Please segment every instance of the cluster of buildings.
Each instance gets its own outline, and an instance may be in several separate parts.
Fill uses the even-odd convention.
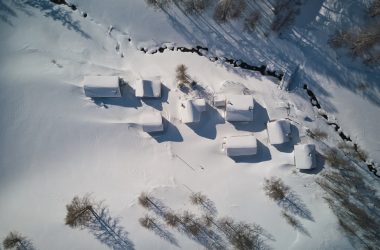
[[[239,122],[254,122],[253,113],[255,104],[253,96],[249,95],[238,94],[224,95],[214,95],[213,106],[220,109],[224,109],[225,116],[225,120],[232,123]],[[92,98],[107,97],[121,97],[122,95],[120,88],[120,78],[117,76],[86,76],[84,82],[84,87],[85,95]],[[246,135],[232,136],[225,138],[223,145],[226,154],[231,157],[256,155],[258,152],[258,144],[255,135]],[[200,98],[180,101],[178,108],[181,122],[187,124],[191,124],[200,122],[201,114],[206,111],[207,106],[205,99]],[[267,132],[270,145],[279,145],[291,142],[291,124],[287,119],[271,120],[267,124]],[[295,164],[298,169],[307,170],[315,168],[316,164],[315,145],[311,144],[299,144],[294,146],[294,152]],[[141,79],[136,82],[135,87],[135,96],[141,98],[161,98],[161,82],[159,78],[153,78],[151,79]],[[139,123],[143,131],[149,133],[164,131],[163,119],[160,112],[154,113],[145,113],[141,115]]]

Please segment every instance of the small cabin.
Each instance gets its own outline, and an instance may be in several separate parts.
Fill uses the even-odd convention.
[[[256,155],[257,153],[257,140],[255,136],[251,135],[244,135],[240,136],[233,136],[225,138],[224,147],[225,150],[227,155],[231,157],[237,156],[241,156]]]
[[[313,169],[317,166],[316,165],[315,144],[301,144],[299,145],[295,145],[294,148],[294,153],[295,165],[297,169],[304,170],[308,170]]]
[[[180,102],[179,111],[182,123],[196,123],[200,121],[201,116],[202,112],[206,111],[206,104],[205,100],[200,98],[201,99],[187,100]]]
[[[269,139],[270,144],[275,145],[282,144],[290,141],[291,129],[289,121],[282,119],[280,120],[271,121],[267,124],[267,128]]]
[[[93,98],[110,97],[121,97],[120,84],[119,85],[120,80],[118,76],[85,76],[83,83],[84,83],[84,91],[86,96],[89,97]]]
[[[148,79],[141,79],[136,82],[135,89],[135,93],[136,97],[147,98],[160,98],[161,96],[161,82],[159,77],[154,77],[156,78]]]
[[[164,130],[163,121],[162,117],[160,112],[146,112],[146,113],[141,114],[139,123],[143,131],[148,133],[157,132],[161,132]]]
[[[233,122],[242,122],[253,121],[253,115],[254,101],[253,96],[249,95],[231,95],[227,97],[226,102],[226,106],[225,117],[226,121]]]

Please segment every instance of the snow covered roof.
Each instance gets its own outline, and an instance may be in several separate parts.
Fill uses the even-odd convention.
[[[84,83],[84,87],[85,95],[89,97],[121,97],[121,93],[119,85],[119,77],[117,76],[85,76],[83,83]]]
[[[163,126],[163,122],[162,117],[160,112],[145,112],[147,113],[143,113],[140,117],[140,124],[142,128],[143,131],[148,133],[151,132],[159,132],[163,131],[164,127]]]
[[[289,141],[289,137],[291,132],[290,127],[290,123],[286,120],[281,119],[283,120],[277,120],[269,122],[267,126],[268,133],[269,137],[269,141],[272,145],[281,144]]]
[[[226,99],[225,95],[220,94],[216,94],[214,97],[213,102],[214,106],[217,107],[225,107],[226,103]]]
[[[233,136],[226,138],[225,147],[226,152],[228,156],[236,156],[251,155],[255,155],[257,152],[257,141],[255,136],[251,135],[246,135],[244,136]]]
[[[302,144],[298,145],[295,145],[294,149],[294,153],[295,161],[296,168],[306,170],[315,168],[316,164],[315,149],[315,145],[313,144]]]
[[[226,104],[226,108],[225,119],[232,122],[237,121],[235,122],[242,121],[253,121],[253,116],[254,100],[252,96],[250,95],[231,95],[227,97]]]
[[[181,121],[184,123],[191,123],[198,122],[200,121],[201,113],[205,111],[206,109],[206,103],[204,99],[197,99],[193,100],[186,100],[180,103],[179,110],[180,115],[181,117]]]
[[[159,77],[155,77],[151,79],[141,79],[137,81],[135,88],[135,93],[136,97],[144,97],[157,98],[161,96],[161,82]]]

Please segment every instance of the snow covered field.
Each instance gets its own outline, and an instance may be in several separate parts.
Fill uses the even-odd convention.
[[[148,212],[137,203],[140,192],[147,192],[174,210],[190,210],[197,214],[202,212],[188,201],[192,192],[202,192],[211,200],[216,209],[215,216],[221,217],[228,216],[240,221],[259,224],[273,237],[265,242],[274,249],[355,249],[339,228],[338,220],[323,198],[324,191],[314,182],[324,166],[320,160],[317,170],[311,173],[298,172],[294,165],[293,144],[315,142],[306,134],[306,128],[323,130],[329,135],[326,144],[336,145],[342,140],[312,106],[306,93],[302,88],[305,83],[315,93],[322,107],[356,143],[360,145],[374,162],[380,162],[378,125],[380,121],[380,79],[379,68],[365,68],[336,53],[326,45],[327,33],[333,32],[337,25],[347,25],[346,15],[350,14],[361,1],[354,1],[346,13],[332,14],[334,9],[340,9],[346,1],[318,0],[306,1],[293,29],[281,38],[260,39],[260,35],[241,33],[239,21],[220,26],[206,15],[198,19],[185,15],[174,7],[167,12],[149,9],[143,0],[72,0],[79,10],[74,11],[66,6],[57,6],[46,0],[1,0],[0,8],[0,239],[4,238],[9,231],[16,230],[31,239],[36,249],[109,249],[86,230],[73,230],[64,224],[66,206],[74,196],[89,193],[97,200],[103,200],[113,218],[120,218],[119,224],[128,234],[128,240],[135,249],[204,249],[202,245],[179,232],[164,226],[173,236],[177,245],[142,227],[137,220]],[[255,99],[252,123],[225,123],[222,110],[208,106],[199,124],[182,124],[177,106],[187,96],[176,87],[175,68],[180,63],[186,64],[190,75],[198,84],[194,95],[208,96],[212,94],[248,91]],[[210,60],[205,56],[177,51],[166,50],[162,53],[143,53],[140,48],[152,51],[164,44],[188,47],[202,46],[209,48],[208,55],[239,59],[257,65],[261,62],[293,68],[299,66],[289,91],[279,89],[277,79]],[[281,215],[282,207],[267,197],[263,190],[264,178],[281,177],[297,196],[304,213],[294,215],[301,221],[304,231],[292,228]],[[83,77],[91,75],[113,75],[121,77],[127,84],[121,86],[122,98],[91,99],[84,96]],[[251,157],[231,158],[221,149],[225,136],[253,134],[257,137],[257,155]],[[281,147],[269,145],[266,121],[288,117],[292,122],[292,141]],[[163,86],[160,100],[140,99],[134,96],[133,90],[138,79],[160,76]],[[161,133],[144,134],[138,124],[143,113],[160,111],[164,118],[165,131]],[[378,179],[367,170],[362,175],[379,191]],[[359,92],[355,86],[364,81],[369,85],[368,90]],[[85,19],[80,12],[88,13]],[[282,108],[285,103],[290,110]]]

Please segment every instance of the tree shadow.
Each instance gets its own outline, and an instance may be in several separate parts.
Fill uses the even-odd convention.
[[[10,25],[11,26],[13,26],[13,24],[10,19],[11,18],[17,17],[17,16],[16,12],[9,7],[9,6],[4,3],[0,1],[0,20],[1,20],[6,23]]]
[[[159,98],[141,98],[141,101],[145,103],[145,104],[158,110],[161,111],[163,110],[163,103],[168,103],[168,98],[170,90],[171,91],[166,85],[162,84],[161,85],[161,97]]]
[[[164,130],[161,132],[152,132],[148,133],[149,135],[159,143],[168,142],[182,142],[183,140],[183,138],[180,132],[176,126],[165,118],[163,116],[163,122]]]
[[[257,140],[257,151],[256,155],[244,156],[235,156],[229,157],[236,163],[257,163],[271,160],[272,159],[269,148],[262,143],[261,141]]]
[[[128,239],[128,233],[124,229],[119,223],[119,219],[111,217],[107,208],[101,207],[98,215],[99,217],[93,219],[89,225],[89,230],[95,237],[98,240],[102,243],[113,249],[122,250],[133,250],[134,246],[133,242]]]
[[[200,207],[204,213],[205,213],[214,217],[217,216],[218,212],[214,202],[210,199],[207,197],[206,196],[200,204]]]
[[[161,238],[167,241],[171,244],[175,246],[180,247],[177,240],[176,239],[172,233],[168,230],[164,224],[159,222],[155,222],[155,227],[152,228],[152,231]]]
[[[23,3],[29,6],[37,9],[44,13],[44,16],[52,19],[59,22],[69,30],[73,30],[78,33],[83,37],[87,39],[91,39],[91,36],[80,27],[79,21],[74,21],[72,17],[72,12],[65,9],[65,7],[57,6],[49,1],[47,0],[28,0]]]
[[[216,138],[217,132],[216,126],[219,124],[224,124],[225,120],[224,119],[216,109],[208,104],[206,104],[206,111],[201,113],[201,117],[200,122],[196,123],[190,123],[186,124],[189,128],[193,130],[196,134],[205,138],[213,140]]]
[[[308,220],[313,221],[314,221],[314,219],[311,213],[311,212],[304,203],[295,192],[290,190],[286,196],[282,200],[278,201],[278,205],[284,209],[284,210]]]

